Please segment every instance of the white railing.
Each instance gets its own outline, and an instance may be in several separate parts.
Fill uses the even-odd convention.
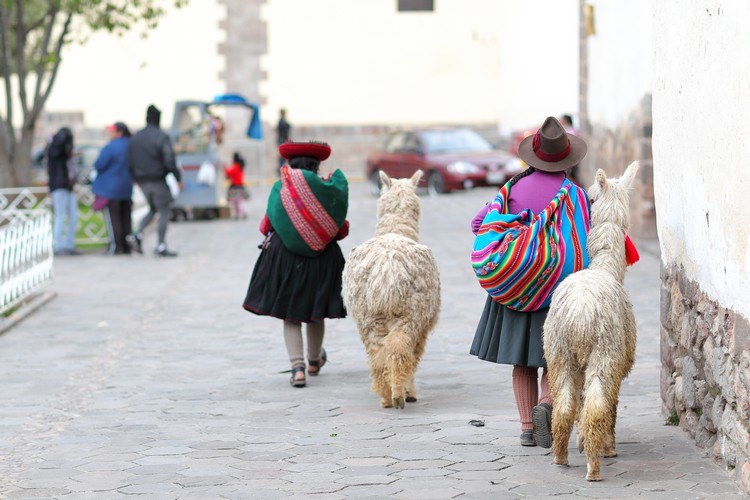
[[[22,209],[5,220],[5,224],[0,227],[0,314],[4,313],[50,282],[52,276],[53,252],[50,210],[43,209],[39,210]],[[8,211],[2,214],[8,216]]]
[[[0,189],[0,227],[18,220],[24,220],[39,210],[51,211],[51,206],[47,187],[24,187],[22,188],[6,188]],[[94,200],[94,196],[89,185],[76,185],[75,192],[79,207],[76,243],[78,245],[105,244],[109,242],[109,238],[103,216],[101,212],[94,212],[91,208]]]

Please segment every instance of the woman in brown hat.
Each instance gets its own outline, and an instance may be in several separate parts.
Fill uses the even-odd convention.
[[[525,311],[500,303],[488,296],[470,351],[480,359],[497,363],[513,365],[513,388],[521,423],[521,445],[551,447],[551,421],[552,405],[543,350],[542,331],[549,305],[549,299],[540,302],[538,310]],[[561,238],[583,239],[583,245],[576,246],[578,265],[574,270],[587,266],[588,260],[585,250],[585,236],[588,231],[589,203],[585,191],[566,178],[566,171],[580,162],[588,151],[584,140],[566,132],[558,120],[549,116],[537,133],[528,137],[520,144],[518,156],[529,165],[528,169],[517,175],[504,186],[496,198],[509,214],[518,214],[528,210],[533,214],[539,214],[555,199],[562,200],[558,208],[566,214],[577,214],[562,226]],[[472,230],[477,236],[490,208],[488,204],[472,220]],[[543,368],[540,387],[538,387],[538,368]]]
[[[266,237],[252,275],[243,307],[254,314],[272,316],[283,320],[283,334],[292,369],[290,383],[294,387],[306,387],[306,370],[302,334],[302,323],[307,324],[307,374],[316,376],[326,361],[326,353],[322,346],[325,328],[324,318],[344,318],[346,313],[341,295],[343,269],[345,261],[337,241],[347,236],[349,224],[346,218],[348,206],[348,183],[343,173],[338,169],[326,178],[318,177],[319,164],[330,156],[331,149],[328,144],[317,142],[299,143],[287,142],[279,146],[279,153],[289,162],[280,169],[281,179],[276,182],[269,196],[266,213],[259,228]]]

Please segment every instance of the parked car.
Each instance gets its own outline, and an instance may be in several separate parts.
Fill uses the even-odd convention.
[[[383,171],[391,177],[402,178],[410,177],[420,168],[424,173],[420,186],[426,186],[430,195],[486,185],[501,185],[522,169],[521,163],[512,155],[505,151],[496,149],[486,140],[476,132],[467,128],[425,128],[395,132],[386,136],[375,151],[368,155],[366,173],[373,194],[378,195],[380,191],[379,171]]]

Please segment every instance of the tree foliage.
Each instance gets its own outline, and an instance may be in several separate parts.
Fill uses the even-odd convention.
[[[4,84],[4,105],[0,105],[0,185],[23,185],[30,181],[30,159],[35,125],[53,88],[61,60],[60,55],[64,46],[76,40],[82,40],[89,34],[100,30],[119,35],[138,26],[145,31],[155,28],[164,13],[168,1],[178,7],[184,6],[188,0],[0,0],[0,77]]]

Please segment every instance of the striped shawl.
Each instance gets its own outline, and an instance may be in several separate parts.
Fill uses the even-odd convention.
[[[566,179],[555,197],[543,211],[535,215],[528,209],[518,214],[509,214],[506,206],[511,184],[506,182],[492,202],[476,237],[471,257],[473,268],[481,286],[499,303],[518,311],[535,311],[549,306],[554,289],[568,275],[587,267],[589,260],[586,248],[587,234],[590,227],[588,198],[583,190]]]
[[[328,179],[323,179],[313,172],[284,166],[281,170],[281,180],[276,182],[269,196],[267,212],[271,224],[288,250],[298,255],[315,258],[334,239],[345,222],[348,206],[348,183],[343,173],[337,169]]]

